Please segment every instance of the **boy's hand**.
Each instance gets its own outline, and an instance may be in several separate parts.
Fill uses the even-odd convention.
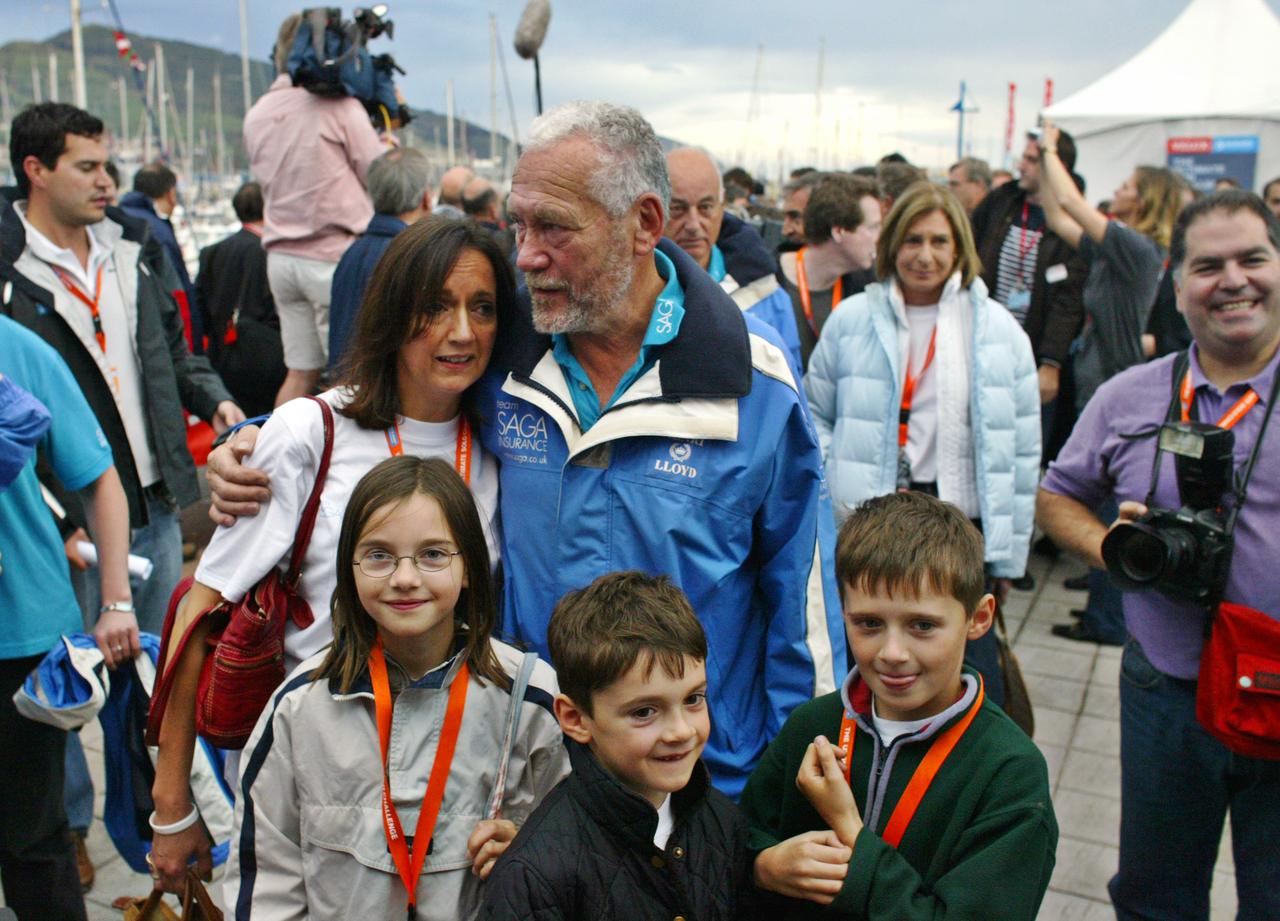
[[[754,881],[758,887],[793,898],[809,900],[823,905],[830,904],[842,887],[852,852],[832,831],[812,831],[795,836],[761,852],[755,860],[753,869]]]
[[[479,822],[467,842],[468,855],[473,858],[472,872],[482,880],[487,879],[497,859],[508,847],[518,830],[513,822],[501,819],[492,819]]]
[[[850,787],[844,776],[841,759],[847,755],[844,749],[833,747],[825,736],[819,735],[807,749],[796,778],[797,787],[843,843],[851,849],[863,825]]]

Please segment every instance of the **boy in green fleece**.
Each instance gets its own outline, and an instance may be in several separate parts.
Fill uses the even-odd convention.
[[[982,537],[960,510],[921,493],[894,493],[865,502],[846,520],[839,533],[836,562],[849,643],[856,663],[840,689],[795,709],[750,778],[739,804],[750,822],[755,880],[772,918],[840,917],[864,919],[1034,919],[1050,879],[1058,834],[1044,759],[1032,741],[994,704],[984,701],[980,676],[962,665],[966,641],[982,635],[991,627],[996,600],[984,591]]]

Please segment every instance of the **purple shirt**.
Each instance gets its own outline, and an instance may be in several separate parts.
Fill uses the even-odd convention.
[[[1156,438],[1124,439],[1120,435],[1148,430],[1164,420],[1172,395],[1171,374],[1175,356],[1171,356],[1127,369],[1102,385],[1083,411],[1069,439],[1041,484],[1045,490],[1074,499],[1093,509],[1106,498],[1143,501],[1149,491]],[[1235,525],[1235,550],[1224,600],[1250,606],[1280,620],[1280,556],[1277,535],[1280,524],[1280,418],[1271,422],[1249,485],[1245,505]],[[1197,678],[1206,616],[1196,607],[1151,591],[1124,593],[1125,624],[1157,669],[1176,678]],[[1220,393],[1204,376],[1193,344],[1189,363],[1196,392],[1195,409],[1199,421],[1216,422],[1251,387],[1259,394],[1260,401],[1235,426],[1235,469],[1242,472],[1262,425],[1280,357],[1280,351],[1259,374]],[[1161,471],[1154,501],[1160,507],[1177,509],[1180,505],[1174,470],[1174,457],[1166,452],[1161,459]]]

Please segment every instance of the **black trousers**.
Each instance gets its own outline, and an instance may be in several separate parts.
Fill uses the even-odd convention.
[[[24,718],[16,709],[11,698],[43,656],[0,660],[0,876],[6,905],[14,910],[21,921],[85,921],[86,913],[63,804],[65,731]]]

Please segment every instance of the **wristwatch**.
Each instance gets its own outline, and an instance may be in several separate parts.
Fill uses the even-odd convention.
[[[136,614],[135,606],[132,601],[118,601],[102,605],[99,610],[100,615],[110,612],[120,612]]]

